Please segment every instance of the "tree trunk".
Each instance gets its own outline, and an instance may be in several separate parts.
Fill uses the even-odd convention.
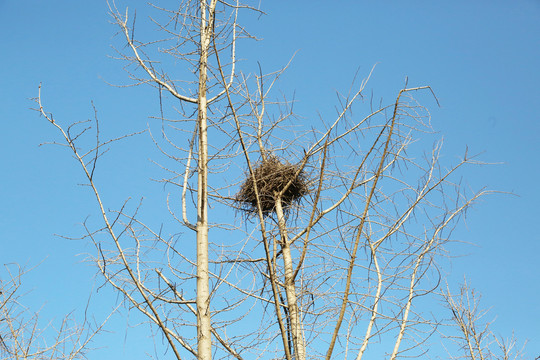
[[[294,271],[291,252],[284,215],[282,207],[281,198],[277,196],[276,203],[276,212],[278,220],[284,265],[285,275],[285,289],[287,297],[287,303],[290,320],[294,351],[294,356],[295,360],[305,360],[305,346],[303,336],[302,325],[297,301],[294,277]]]
[[[198,183],[197,210],[197,223],[196,227],[197,239],[197,321],[198,343],[198,360],[211,360],[212,355],[211,346],[211,327],[208,259],[208,208],[207,199],[208,150],[207,133],[207,96],[206,92],[207,82],[208,52],[212,31],[213,11],[216,5],[213,0],[208,10],[206,0],[201,0],[200,4],[201,10],[200,51],[199,76],[198,103]],[[209,11],[209,21],[207,17],[207,11]]]

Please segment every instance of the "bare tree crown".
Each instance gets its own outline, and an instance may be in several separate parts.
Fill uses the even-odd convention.
[[[148,131],[164,158],[155,162],[168,174],[160,180],[172,187],[166,206],[171,214],[170,233],[147,226],[135,207],[108,211],[94,176],[99,158],[113,141],[100,139],[97,116],[93,124],[65,127],[43,107],[40,93],[36,109],[58,130],[62,144],[69,148],[81,168],[96,199],[103,226],[98,229],[87,228],[87,238],[96,246],[92,259],[104,280],[119,293],[132,315],[151,325],[164,341],[163,347],[176,358],[296,359],[424,357],[431,337],[438,339],[443,320],[424,309],[427,299],[441,297],[441,269],[437,266],[452,232],[469,206],[488,191],[469,192],[460,184],[459,169],[479,162],[467,155],[451,167],[440,165],[442,141],[426,151],[414,142],[432,133],[429,112],[412,97],[421,96],[434,105],[438,102],[429,86],[411,87],[406,83],[391,103],[375,108],[363,102],[363,95],[371,73],[360,83],[353,81],[353,91],[342,97],[335,118],[322,120],[316,127],[305,126],[295,117],[292,101],[275,99],[272,89],[287,67],[271,74],[243,74],[236,52],[239,39],[253,38],[240,24],[243,11],[261,11],[253,6],[213,0],[184,1],[171,10],[152,5],[157,15],[152,19],[164,37],[143,42],[136,29],[135,12],[109,7],[124,45],[118,52],[134,84],[157,88],[161,106],[154,120],[160,133]],[[464,311],[470,304],[454,301],[450,294],[444,293],[466,344],[475,344],[474,315]],[[484,350],[476,344],[466,356],[473,359]],[[172,59],[185,67],[176,72],[168,71]],[[84,137],[92,127],[95,132],[91,144]]]

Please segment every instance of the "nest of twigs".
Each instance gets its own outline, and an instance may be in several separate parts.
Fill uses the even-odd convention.
[[[283,210],[288,210],[294,203],[298,203],[302,197],[309,193],[308,179],[303,170],[299,172],[299,165],[290,164],[281,162],[276,156],[271,155],[258,163],[254,164],[253,170],[254,174],[254,179],[248,171],[245,180],[235,198],[236,202],[240,204],[240,209],[248,213],[258,213],[257,198],[255,188],[255,183],[258,194],[261,207],[263,214],[268,215],[275,212],[276,194],[281,193],[290,182],[290,184],[286,189],[281,196],[281,202]]]

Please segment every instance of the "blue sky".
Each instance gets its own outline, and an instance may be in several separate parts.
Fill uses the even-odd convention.
[[[246,18],[245,27],[264,41],[242,45],[238,50],[246,68],[255,68],[258,60],[265,71],[273,71],[286,64],[296,51],[296,57],[278,85],[285,94],[294,92],[298,103],[295,109],[305,121],[333,112],[337,91],[347,91],[356,69],[363,78],[377,64],[368,88],[377,99],[392,100],[408,76],[410,86],[431,85],[442,105],[439,109],[434,102],[423,103],[432,112],[432,124],[444,140],[444,158],[455,162],[468,145],[469,153],[480,153],[483,161],[502,164],[470,168],[463,172],[464,181],[476,190],[483,186],[517,195],[493,195],[469,211],[466,226],[460,226],[453,236],[474,245],[455,246],[455,255],[466,255],[455,259],[450,273],[458,282],[464,275],[483,296],[483,305],[491,308],[496,332],[510,336],[512,329],[521,341],[529,340],[529,356],[540,354],[540,292],[539,271],[540,236],[536,230],[538,206],[540,116],[537,109],[540,97],[540,0],[492,1],[456,1],[449,2],[427,1],[305,1],[268,1],[261,4],[267,16]],[[0,84],[1,158],[0,263],[42,264],[27,276],[28,304],[36,307],[45,302],[44,316],[59,316],[75,309],[80,310],[92,290],[94,270],[78,255],[92,250],[85,241],[68,241],[53,234],[80,234],[80,224],[93,210],[93,200],[87,190],[76,185],[83,180],[70,155],[61,148],[37,146],[54,138],[53,129],[29,109],[41,83],[47,108],[65,122],[92,118],[91,100],[96,106],[105,129],[113,134],[144,129],[150,117],[159,111],[156,94],[144,88],[118,89],[105,83],[128,83],[120,62],[109,57],[117,28],[110,24],[105,1],[74,1],[0,0]],[[136,179],[151,177],[151,167],[144,161],[157,153],[149,141],[128,140],[104,161],[102,177],[110,179],[104,191],[115,208],[125,197],[159,193],[148,199],[147,206],[160,205],[164,193],[158,185]],[[137,165],[115,162],[115,154],[130,153]],[[144,8],[145,1],[130,1],[129,8]],[[117,351],[127,358],[129,348]],[[126,2],[117,2],[120,9]]]

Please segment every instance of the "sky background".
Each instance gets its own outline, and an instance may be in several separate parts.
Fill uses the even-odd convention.
[[[241,45],[238,50],[246,69],[255,68],[258,60],[265,72],[277,70],[297,54],[277,87],[286,94],[294,93],[298,103],[295,109],[306,122],[334,111],[337,91],[346,92],[357,69],[362,79],[377,64],[367,88],[378,99],[391,101],[408,77],[410,86],[431,85],[441,103],[423,102],[432,113],[432,125],[444,140],[444,159],[455,163],[468,146],[469,153],[482,153],[480,159],[497,165],[468,168],[463,172],[464,183],[474,189],[487,188],[515,194],[489,196],[469,211],[466,226],[460,226],[453,236],[468,244],[452,247],[457,256],[449,270],[456,282],[466,276],[470,284],[483,294],[482,303],[496,320],[493,330],[508,337],[512,331],[521,342],[528,340],[529,359],[540,355],[540,260],[540,236],[537,232],[540,172],[539,152],[540,118],[538,107],[540,99],[540,0],[490,1],[278,1],[262,1],[263,17],[246,16],[244,26],[263,41]],[[116,28],[110,22],[106,1],[28,0],[0,1],[0,119],[1,123],[0,190],[0,264],[17,263],[27,267],[40,265],[25,278],[26,304],[37,310],[43,304],[42,316],[58,318],[73,310],[81,311],[93,289],[95,270],[82,260],[91,247],[84,241],[70,241],[53,235],[81,234],[80,223],[94,211],[94,201],[87,189],[76,185],[84,180],[68,152],[58,147],[37,145],[54,139],[55,131],[31,108],[41,82],[46,107],[63,123],[91,118],[93,100],[105,130],[113,134],[144,129],[150,117],[159,111],[156,93],[144,88],[114,88],[106,82],[125,84],[129,82],[120,62],[111,58]],[[157,154],[149,142],[128,142],[115,148],[103,164],[102,176],[108,179],[104,194],[114,209],[125,197],[151,194],[145,206],[160,206],[165,190],[146,180],[153,175],[147,159]],[[136,358],[125,345],[97,351],[90,359]],[[139,31],[145,31],[144,1],[129,1],[129,9],[138,8]],[[117,330],[97,346],[126,338],[124,329]],[[129,152],[134,162],[114,161]],[[142,335],[133,330],[126,335],[131,341]],[[106,301],[107,296],[96,297],[95,302]],[[125,324],[125,320],[115,320],[115,326]],[[124,1],[116,3],[123,9]]]

